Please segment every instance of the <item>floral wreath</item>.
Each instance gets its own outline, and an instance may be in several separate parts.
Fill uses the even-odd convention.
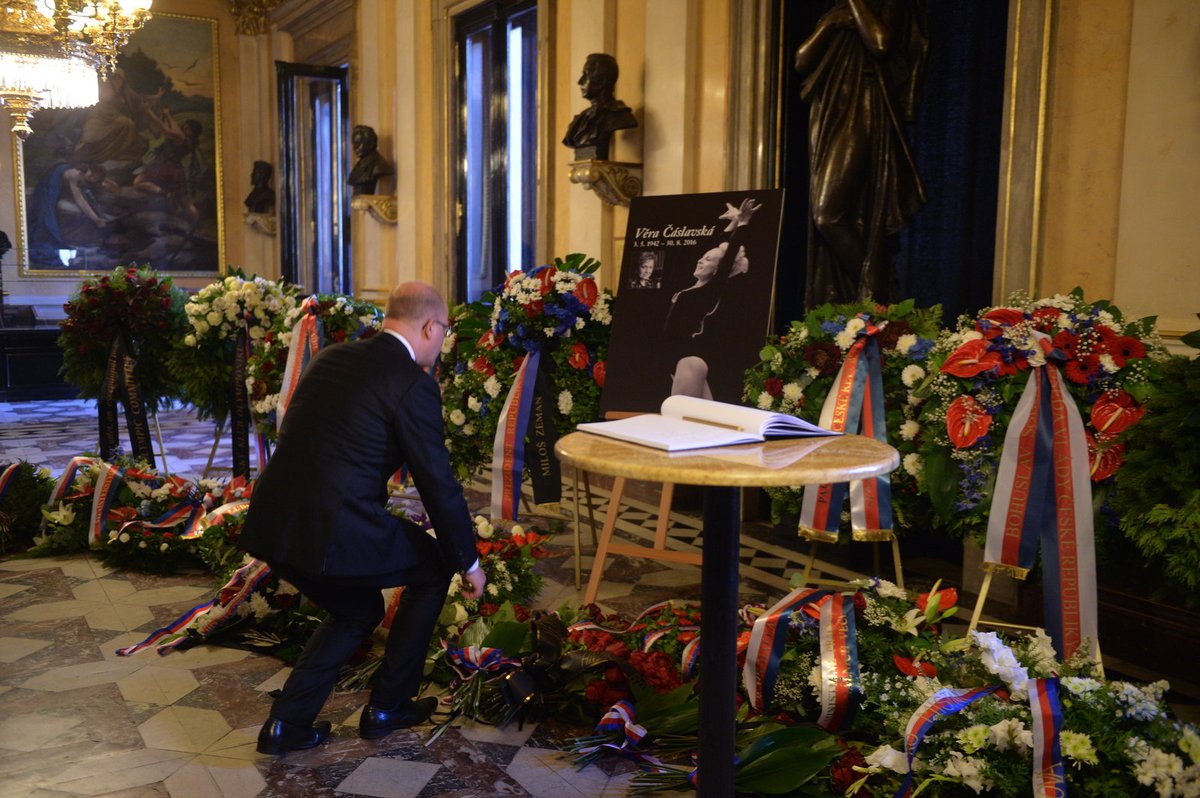
[[[301,304],[297,304],[276,317],[272,328],[262,336],[261,345],[255,348],[248,361],[246,381],[250,399],[251,411],[255,418],[257,432],[272,441],[277,438],[276,415],[283,378],[290,352],[294,327],[303,316],[310,311]],[[322,346],[371,337],[380,329],[383,313],[375,304],[344,295],[328,294],[316,294],[314,304],[316,317],[320,320],[323,331]]]
[[[188,323],[184,313],[185,291],[173,287],[171,276],[161,276],[153,269],[132,265],[114,269],[110,274],[86,280],[64,306],[67,317],[62,323],[58,343],[63,353],[62,375],[78,388],[82,398],[99,398],[111,346],[123,332],[127,334],[136,356],[138,385],[143,402],[153,411],[162,401],[179,395],[180,384],[166,357],[173,342],[181,336]]]
[[[864,317],[883,329],[875,336],[880,346],[888,443],[903,452],[916,452],[917,406],[909,398],[908,388],[925,378],[924,362],[938,335],[941,307],[917,309],[911,299],[887,307],[870,303],[839,305],[826,304],[809,312],[802,321],[792,321],[787,332],[760,350],[760,362],[746,373],[743,398],[762,409],[797,415],[817,424],[822,408],[846,354],[865,325]],[[892,496],[898,524],[910,528],[917,525],[924,504],[916,499],[917,485],[911,474],[897,472],[892,475]],[[797,488],[768,488],[775,520],[799,514],[803,493]]]
[[[196,407],[198,418],[225,419],[229,411],[231,386],[233,378],[233,350],[241,323],[245,321],[252,350],[257,347],[279,319],[295,307],[297,289],[291,285],[258,277],[249,278],[239,269],[232,269],[226,277],[203,288],[185,304],[185,309],[191,328],[171,353],[172,368],[181,376],[184,399]]]
[[[577,252],[548,265],[510,273],[498,293],[487,293],[481,301],[456,307],[450,312],[453,331],[443,346],[440,379],[447,439],[452,465],[462,481],[491,461],[491,445],[500,411],[525,354],[541,347],[549,357],[556,394],[554,419],[559,435],[570,431],[579,423],[595,418],[605,375],[607,349],[610,334],[612,293],[599,290],[593,275],[600,263]]]
[[[1074,398],[1084,419],[1093,488],[1108,483],[1123,463],[1124,446],[1120,435],[1141,418],[1164,352],[1151,318],[1128,322],[1110,302],[1087,303],[1078,287],[1069,294],[1034,300],[1017,294],[1007,305],[983,309],[977,317],[961,316],[956,329],[943,331],[929,356],[929,373],[910,393],[912,403],[922,403],[917,452],[904,456],[904,471],[918,476],[922,490],[929,495],[935,517],[952,531],[983,541],[998,466],[1008,424],[1029,377],[1030,368],[1046,362],[1034,332],[1049,336],[1051,345],[1066,357],[1060,368],[1070,395]]]

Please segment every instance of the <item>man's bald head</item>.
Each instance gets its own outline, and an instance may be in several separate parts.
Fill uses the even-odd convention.
[[[389,295],[384,318],[418,325],[430,318],[439,318],[444,314],[445,302],[436,289],[425,283],[416,280],[399,284]]]

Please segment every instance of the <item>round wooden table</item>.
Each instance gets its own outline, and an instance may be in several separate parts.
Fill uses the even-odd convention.
[[[592,473],[667,483],[705,486],[701,602],[700,694],[699,725],[704,731],[698,743],[698,795],[728,798],[734,794],[736,655],[740,536],[740,488],[834,483],[865,479],[889,473],[899,465],[899,452],[884,443],[857,435],[779,440],[756,444],[672,453],[579,431],[562,437],[554,447],[560,462]]]

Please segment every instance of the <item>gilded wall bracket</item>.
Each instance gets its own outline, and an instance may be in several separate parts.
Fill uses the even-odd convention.
[[[632,197],[641,195],[643,186],[642,173],[642,164],[636,163],[594,160],[571,161],[569,178],[571,182],[581,184],[585,189],[593,190],[606,204],[628,206]]]
[[[392,225],[396,225],[398,221],[398,213],[397,196],[391,195],[358,194],[351,197],[351,210],[358,212],[366,212],[378,222]]]

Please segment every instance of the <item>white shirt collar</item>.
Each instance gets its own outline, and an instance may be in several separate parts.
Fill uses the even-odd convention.
[[[390,328],[385,328],[383,332],[392,336],[397,339],[403,344],[414,361],[415,363],[415,352],[409,341],[400,333]]]

